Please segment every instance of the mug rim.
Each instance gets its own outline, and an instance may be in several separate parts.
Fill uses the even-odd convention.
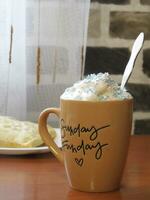
[[[80,103],[84,103],[87,104],[85,103],[94,104],[98,104],[113,103],[118,103],[116,102],[120,103],[123,102],[121,103],[125,102],[123,103],[128,102],[133,102],[134,100],[134,98],[132,97],[128,99],[116,99],[112,100],[100,101],[95,101],[81,100],[70,99],[66,99],[60,98],[60,101],[63,102],[63,101],[66,102],[74,102],[78,103],[76,102]]]

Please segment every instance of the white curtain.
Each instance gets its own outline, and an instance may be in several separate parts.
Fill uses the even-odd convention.
[[[21,120],[37,121],[39,113],[46,107],[54,107],[59,106],[59,96],[63,93],[64,89],[82,77],[84,69],[88,21],[90,4],[90,0],[1,0],[0,3],[0,114],[14,117]],[[52,116],[51,121],[55,124],[55,118]]]

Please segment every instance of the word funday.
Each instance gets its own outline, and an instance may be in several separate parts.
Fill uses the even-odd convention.
[[[79,153],[77,152],[82,151],[83,155],[86,155],[86,152],[90,150],[95,149],[95,157],[98,161],[100,159],[102,155],[102,151],[104,146],[109,145],[107,144],[102,144],[99,142],[98,142],[95,144],[89,144],[84,142],[84,140],[81,140],[81,144],[77,145],[77,146],[73,144],[70,144],[68,140],[66,140],[61,143],[63,144],[62,147],[68,149],[66,150],[70,150],[73,153]]]

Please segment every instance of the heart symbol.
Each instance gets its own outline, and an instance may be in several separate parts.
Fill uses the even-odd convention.
[[[83,158],[80,159],[76,158],[75,157],[75,162],[81,167],[83,164]]]

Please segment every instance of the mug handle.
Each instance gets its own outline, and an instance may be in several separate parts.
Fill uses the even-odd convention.
[[[51,151],[59,161],[63,162],[63,155],[62,151],[56,144],[53,140],[49,133],[48,134],[47,123],[47,119],[49,115],[49,114],[54,113],[59,119],[60,115],[60,108],[48,108],[44,110],[43,110],[40,115],[39,117],[38,124],[39,132],[41,136],[42,139],[49,148]]]

